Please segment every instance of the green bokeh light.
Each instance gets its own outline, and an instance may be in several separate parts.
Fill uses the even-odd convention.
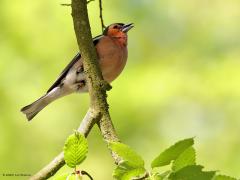
[[[105,24],[116,22],[134,22],[135,28],[129,32],[129,60],[126,68],[121,76],[112,84],[113,88],[109,93],[110,112],[120,138],[139,152],[149,165],[150,160],[163,149],[177,140],[196,135],[197,161],[206,166],[207,170],[221,170],[221,173],[240,177],[240,142],[239,137],[240,119],[240,70],[240,8],[238,0],[205,1],[169,0],[156,1],[138,0],[131,1],[103,1]],[[61,70],[77,52],[77,47],[72,25],[71,12],[69,7],[60,6],[61,1],[32,1],[28,0],[18,1],[12,1],[2,0],[0,8],[0,69],[1,73],[0,80],[0,133],[0,173],[28,173],[33,174],[49,162],[56,155],[61,151],[66,138],[78,125],[88,108],[88,94],[75,94],[64,98],[55,102],[42,111],[30,124],[19,111],[21,107],[41,96],[48,88]],[[97,179],[112,179],[113,161],[97,128],[94,128],[89,137],[89,155],[82,167]],[[97,2],[90,2],[89,7],[90,17],[93,35],[98,35],[101,31]],[[69,170],[65,167],[61,172]],[[106,163],[103,170],[102,162]]]

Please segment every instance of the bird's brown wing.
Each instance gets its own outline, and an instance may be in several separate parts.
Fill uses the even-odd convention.
[[[66,76],[68,72],[75,63],[81,58],[81,54],[79,53],[77,53],[77,54],[72,60],[64,69],[61,73],[59,77],[57,79],[48,90],[47,93],[51,91],[53,89],[61,84],[61,82]],[[93,38],[93,42],[95,46],[96,46],[102,36],[103,35],[98,35],[100,36],[95,36],[97,37]]]

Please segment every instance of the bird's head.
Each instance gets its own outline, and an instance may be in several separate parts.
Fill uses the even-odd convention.
[[[106,28],[103,33],[103,35],[108,36],[118,43],[122,46],[126,46],[127,44],[127,33],[130,29],[134,27],[133,24],[133,23],[126,24],[120,23],[116,23],[112,24],[107,27]]]

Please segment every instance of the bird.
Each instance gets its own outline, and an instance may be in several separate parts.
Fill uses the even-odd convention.
[[[128,54],[127,43],[128,45],[128,36],[127,34],[130,29],[134,27],[133,23],[126,23],[128,24],[120,23],[113,23],[106,27],[101,35],[97,36],[93,39],[93,43],[96,49],[97,54],[100,68],[103,76],[103,79],[109,83],[110,83],[118,77],[126,65]],[[21,112],[25,114],[28,121],[32,120],[40,111],[52,102],[59,98],[76,92],[79,93],[88,92],[88,89],[86,81],[86,75],[84,71],[83,62],[83,58],[81,57],[81,53],[77,53],[67,66],[65,67],[56,80],[50,87],[44,95],[32,103],[22,108]]]

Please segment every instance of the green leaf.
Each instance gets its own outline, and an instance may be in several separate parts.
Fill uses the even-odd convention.
[[[188,148],[194,144],[194,142],[193,138],[189,138],[189,139],[182,140],[176,143],[172,146],[167,149],[163,152],[157,157],[153,160],[151,164],[152,168],[157,167],[158,167],[170,164],[172,160],[174,160],[182,153]]]
[[[191,165],[183,168],[176,172],[171,173],[169,177],[169,180],[212,180],[213,176],[215,175],[215,171],[202,171],[203,167],[204,166],[196,165]]]
[[[113,173],[113,177],[118,180],[130,180],[134,178],[140,178],[145,176],[146,172],[146,171],[144,168],[140,167],[136,168],[130,167],[128,162],[126,161],[122,162],[116,167],[116,168]]]
[[[87,141],[85,137],[79,133],[76,132],[76,133],[69,136],[66,141],[64,147],[64,158],[66,163],[69,167],[73,168],[80,164],[86,157],[86,155],[88,151],[88,146]]]
[[[157,173],[158,174],[155,174],[148,178],[147,180],[163,180],[163,176],[162,178],[161,175]]]
[[[179,155],[177,159],[173,162],[172,166],[172,170],[175,171],[177,171],[182,168],[189,165],[195,165],[196,161],[195,154],[195,149],[192,147],[190,147],[186,149],[183,153]]]
[[[149,179],[150,180],[163,180],[167,179],[167,177],[170,173],[172,171],[167,171],[163,173],[161,173],[161,174],[157,172],[158,173],[153,174]]]
[[[133,168],[144,168],[144,162],[142,158],[134,151],[128,146],[122,143],[118,142],[110,142],[109,144],[109,148],[121,158],[122,158],[123,161],[128,163],[128,167],[129,166]]]
[[[146,173],[146,170],[143,168],[135,168],[137,169],[133,169],[129,171],[128,171],[123,175],[121,179],[124,180],[126,180],[139,179],[144,177]]]
[[[217,175],[212,179],[215,180],[238,180],[235,178],[224,175]]]

